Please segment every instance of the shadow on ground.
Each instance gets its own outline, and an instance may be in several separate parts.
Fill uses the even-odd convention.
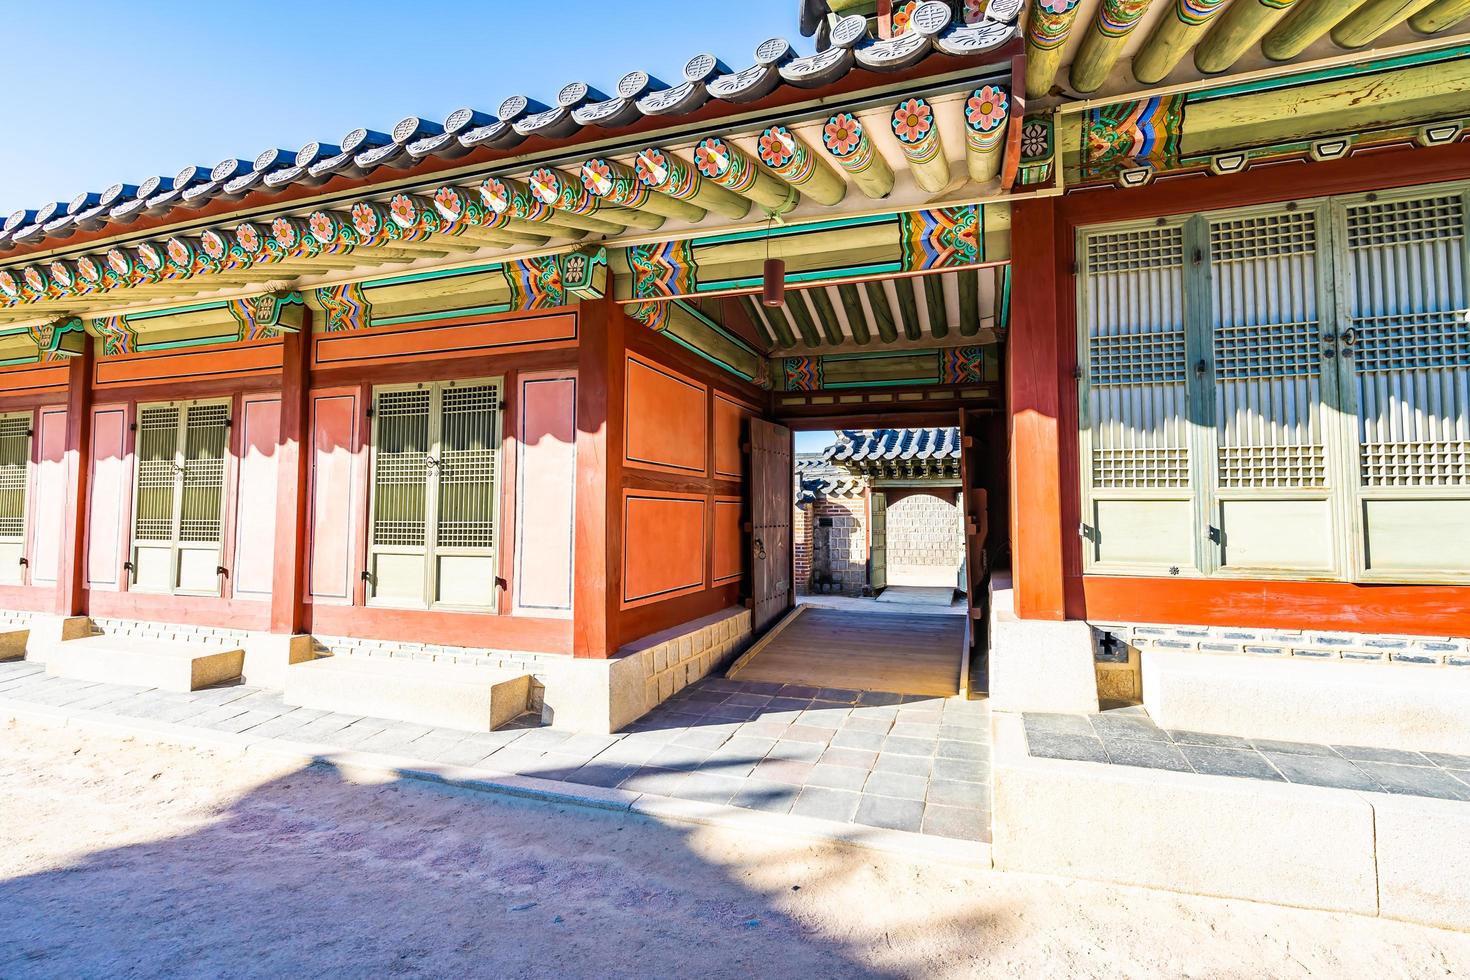
[[[923,971],[919,962],[900,967],[871,946],[900,943],[933,926],[922,910],[870,907],[845,918],[839,909],[863,892],[871,905],[882,890],[872,862],[829,846],[743,838],[698,827],[667,826],[639,816],[514,800],[411,780],[364,784],[328,762],[274,776],[229,799],[186,784],[170,789],[176,771],[147,776],[165,763],[144,760],[144,770],[120,773],[117,790],[141,783],[134,800],[109,800],[117,818],[102,814],[63,834],[61,846],[82,847],[102,830],[136,839],[0,882],[0,977],[149,976],[425,975],[606,976],[890,976]],[[943,924],[945,931],[988,928],[978,915]],[[50,820],[66,806],[51,799],[32,817]],[[156,837],[170,811],[184,831]],[[851,921],[852,935],[832,934],[829,923]],[[80,807],[96,789],[93,779],[73,802]],[[215,765],[244,764],[241,760],[207,757]],[[887,929],[867,928],[876,914]]]

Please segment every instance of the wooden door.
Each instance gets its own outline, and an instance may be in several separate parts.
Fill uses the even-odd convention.
[[[875,594],[887,587],[886,540],[886,493],[875,491],[870,493],[869,585]]]
[[[793,607],[793,583],[792,538],[793,501],[792,436],[789,428],[752,418],[750,422],[751,472],[750,496],[752,519],[752,563],[753,630],[759,634]]]

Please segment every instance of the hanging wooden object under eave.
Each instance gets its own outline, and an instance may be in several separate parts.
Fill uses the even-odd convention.
[[[1158,19],[1151,33],[1134,56],[1131,67],[1134,78],[1146,84],[1153,84],[1163,80],[1191,49],[1225,6],[1227,0],[1169,0],[1171,9]]]
[[[1332,41],[1341,47],[1350,49],[1365,46],[1385,32],[1429,5],[1432,0],[1369,0],[1331,30]]]
[[[1414,31],[1421,34],[1433,34],[1456,24],[1470,15],[1470,0],[1437,0],[1410,17],[1409,24]]]
[[[1227,70],[1253,45],[1292,8],[1295,0],[1234,0],[1196,48],[1194,58],[1196,66],[1201,72],[1213,74]]]
[[[1078,92],[1089,93],[1097,90],[1107,79],[1122,52],[1124,46],[1150,5],[1151,0],[1102,0],[1083,38],[1070,66],[1070,83]]]
[[[1050,92],[1061,62],[1062,50],[1069,36],[1078,11],[1079,0],[1031,0],[1027,22],[1025,91],[1028,98],[1039,98]]]
[[[1365,0],[1301,0],[1292,11],[1269,31],[1261,42],[1262,52],[1271,60],[1284,61],[1294,58],[1362,4]]]

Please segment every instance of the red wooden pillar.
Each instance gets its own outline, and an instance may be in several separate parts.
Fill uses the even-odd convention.
[[[1011,327],[1007,345],[1007,385],[1010,432],[1011,530],[1012,564],[1016,614],[1022,618],[1053,620],[1065,619],[1063,564],[1060,401],[1058,321],[1058,286],[1066,279],[1059,266],[1058,229],[1055,198],[1017,202],[1012,209],[1012,270]]]
[[[277,444],[277,493],[273,563],[270,629],[272,633],[293,635],[304,632],[305,564],[308,499],[307,483],[309,455],[305,444],[308,440],[311,343],[311,312],[308,308],[304,314],[300,333],[284,333],[279,438]]]
[[[617,625],[620,609],[622,536],[621,507],[626,319],[620,307],[610,299],[582,302],[578,314],[578,361],[573,618],[573,654],[582,658],[608,658],[620,644]]]
[[[92,338],[87,337],[82,354],[69,358],[65,456],[65,493],[57,574],[55,612],[63,617],[82,615],[86,613],[85,576],[86,521],[91,464],[92,380],[94,353]]]

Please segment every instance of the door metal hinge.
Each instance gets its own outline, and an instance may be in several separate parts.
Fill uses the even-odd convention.
[[[1207,528],[1208,537],[1210,541],[1216,544],[1220,544],[1223,538],[1223,534],[1220,528],[1212,525]]]
[[[1090,540],[1093,538],[1093,533],[1094,529],[1089,525],[1084,522],[1078,524],[1078,533],[1079,537]]]

